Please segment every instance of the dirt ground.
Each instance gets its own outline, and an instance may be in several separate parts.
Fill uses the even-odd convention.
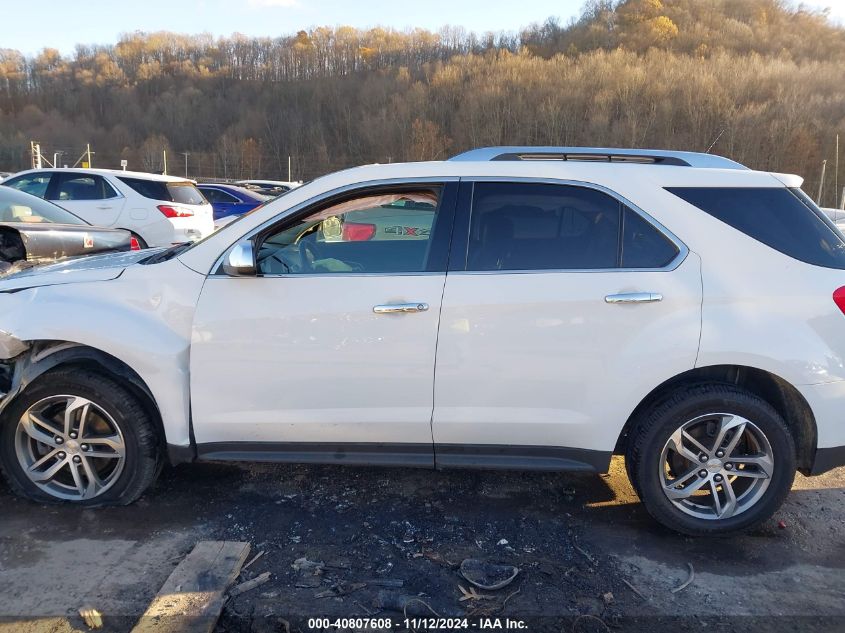
[[[799,478],[785,507],[760,530],[733,538],[695,539],[673,534],[652,522],[627,483],[622,462],[616,459],[608,476],[527,473],[402,470],[316,466],[204,464],[167,469],[153,490],[131,507],[93,510],[40,506],[17,499],[0,483],[0,631],[32,633],[88,630],[76,613],[81,606],[93,606],[104,614],[105,631],[128,631],[177,563],[201,539],[247,540],[261,557],[242,574],[241,581],[270,571],[268,583],[228,601],[217,631],[309,631],[308,618],[391,617],[400,629],[405,604],[408,616],[472,616],[470,628],[478,628],[480,615],[524,622],[527,630],[572,631],[845,631],[845,468],[818,478]],[[484,597],[459,600],[470,587],[456,567],[467,558],[518,566],[517,579],[498,591],[476,591]],[[690,565],[695,575],[688,587],[672,592],[690,578]]]

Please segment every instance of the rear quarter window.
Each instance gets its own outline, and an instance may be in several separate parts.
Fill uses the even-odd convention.
[[[117,178],[141,195],[152,200],[185,204],[203,204],[207,200],[192,182],[168,182],[125,177]]]
[[[801,192],[797,192],[785,187],[755,188],[673,187],[666,190],[752,238],[790,257],[809,264],[836,269],[845,269],[845,242],[842,235],[822,212]]]
[[[118,179],[142,196],[154,200],[172,202],[169,192],[167,190],[166,183],[160,181],[146,180],[138,178],[131,178],[119,177]]]

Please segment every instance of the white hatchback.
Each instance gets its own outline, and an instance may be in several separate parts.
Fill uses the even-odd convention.
[[[629,476],[649,512],[661,523],[688,534],[720,534],[757,525],[771,516],[789,492],[796,470],[815,475],[845,462],[845,238],[800,190],[800,177],[754,171],[713,155],[647,150],[512,147],[475,150],[450,161],[367,166],[321,177],[250,213],[198,244],[145,253],[92,257],[0,280],[0,465],[13,490],[36,501],[63,500],[86,506],[130,503],[152,483],[163,461],[230,460],[605,472],[614,453],[625,455]]]
[[[155,174],[101,169],[40,169],[20,172],[1,183],[51,201],[77,215],[93,225],[125,229],[132,232],[140,247],[169,246],[179,243],[198,241],[214,231],[212,207],[193,183],[182,178]]]

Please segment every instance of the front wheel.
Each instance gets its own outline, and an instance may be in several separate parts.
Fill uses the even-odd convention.
[[[41,502],[72,502],[84,506],[125,505],[137,499],[156,477],[162,459],[153,422],[136,396],[120,384],[100,374],[84,370],[59,369],[44,374],[10,404],[0,420],[0,467],[13,490],[20,495]]]
[[[796,470],[794,441],[783,419],[767,402],[745,390],[729,384],[711,384],[684,388],[645,414],[634,430],[627,456],[629,474],[646,508],[653,517],[671,529],[690,535],[713,535],[730,533],[758,525],[770,517],[780,506],[790,490]]]

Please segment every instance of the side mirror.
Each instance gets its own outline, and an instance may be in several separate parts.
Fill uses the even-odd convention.
[[[250,240],[245,240],[236,244],[229,252],[222,265],[222,270],[226,275],[235,277],[242,276],[254,276],[257,274],[253,244]]]

